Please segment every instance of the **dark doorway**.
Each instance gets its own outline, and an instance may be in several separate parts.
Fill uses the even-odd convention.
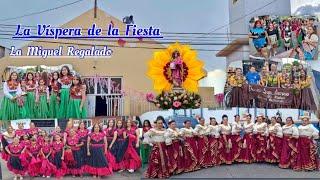
[[[95,112],[95,116],[107,116],[107,108],[106,99],[101,97],[102,96],[96,96],[96,103]]]

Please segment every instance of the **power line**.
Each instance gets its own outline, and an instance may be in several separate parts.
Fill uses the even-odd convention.
[[[43,40],[39,40],[21,39],[14,39],[2,37],[0,37],[0,39],[14,40],[18,41],[41,42],[45,43],[62,44],[68,45],[85,46],[98,46],[103,47],[105,46],[117,48],[122,48],[145,49],[155,49],[153,50],[160,49],[166,49],[166,47],[151,47],[135,46],[137,47],[131,46],[119,46],[115,45],[97,44],[79,43],[63,42],[47,41]],[[208,49],[196,48],[192,48],[193,50],[205,52],[217,52],[223,50],[221,49]],[[248,51],[230,50],[225,50],[223,51],[240,52],[250,52]]]
[[[197,42],[195,41],[192,43],[188,43],[187,41],[183,41],[168,39],[169,40],[155,41],[149,40],[145,40],[139,41],[141,40],[137,40],[131,41],[133,40],[127,41],[125,42],[128,43],[132,43],[151,44],[172,44],[178,42],[181,44],[185,44],[190,45],[199,46],[222,45],[228,45],[229,43],[229,41],[215,41],[209,42],[211,41],[204,42],[206,41],[201,41]],[[93,39],[83,38],[69,38],[60,37],[59,39],[79,40],[83,41],[94,42],[118,42],[118,40],[116,39],[109,39],[106,37],[101,38],[97,39],[91,38]],[[1,33],[0,34],[0,35],[7,36],[9,36],[11,40],[15,39],[16,38],[11,38],[11,34]],[[242,42],[237,43],[237,42],[233,44],[240,45],[245,45],[245,43],[240,43]],[[22,37],[21,39],[23,39]]]
[[[7,21],[11,20],[18,19],[26,17],[40,14],[51,11],[59,9],[65,7],[78,3],[82,1],[85,1],[83,0],[79,0],[69,3],[63,5],[48,9],[40,11],[27,14],[23,15],[22,15],[15,17],[0,19],[0,21]]]
[[[196,32],[169,32],[163,31],[165,32],[161,32],[161,34],[180,35],[204,35],[202,34],[209,35],[215,35],[219,36],[226,35],[241,36],[246,35],[248,34],[240,33],[214,33]],[[16,30],[17,25],[11,24],[0,24],[0,27],[3,28],[14,29]],[[27,25],[21,25],[21,27],[26,27],[32,30],[37,30],[37,27],[39,26]],[[88,30],[88,28],[82,28],[82,30]],[[50,26],[53,28],[62,28],[60,27],[56,27]],[[103,32],[108,31],[105,29],[103,29]],[[120,32],[124,32],[126,31],[120,30]]]

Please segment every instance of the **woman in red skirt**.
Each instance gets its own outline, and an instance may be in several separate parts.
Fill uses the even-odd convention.
[[[209,142],[207,134],[208,134],[208,127],[209,126],[205,125],[205,120],[204,118],[200,118],[199,120],[199,124],[197,124],[194,130],[197,134],[198,135],[196,139],[197,143],[197,148],[198,166],[206,168],[211,166],[212,164],[212,160],[210,156]]]
[[[209,125],[207,130],[208,130],[209,151],[211,153],[207,153],[205,158],[207,159],[211,159],[211,161],[210,165],[212,166],[216,166],[221,164],[221,161],[219,155],[219,148],[221,145],[219,141],[220,135],[220,129],[216,120],[214,117],[210,117],[210,125]]]
[[[292,117],[288,117],[286,120],[286,124],[283,126],[282,127],[283,135],[282,144],[282,148],[280,158],[279,167],[282,168],[292,168],[296,167],[297,155],[297,140],[299,137],[299,132],[297,128],[294,124]]]
[[[149,144],[152,146],[152,150],[149,157],[149,164],[145,174],[146,179],[147,178],[169,178],[168,155],[167,157],[166,150],[165,139],[164,135],[166,131],[163,127],[164,118],[162,116],[158,116],[155,122],[155,128],[150,129],[147,133],[144,134],[144,143]]]
[[[220,138],[221,148],[219,148],[221,162],[230,165],[228,164],[232,164],[233,160],[232,144],[231,131],[233,130],[228,122],[228,117],[227,115],[223,115],[222,118],[222,124],[219,125],[221,134]]]
[[[184,157],[184,172],[191,172],[200,169],[198,166],[198,158],[197,153],[198,149],[195,136],[197,135],[197,134],[191,126],[191,124],[190,120],[186,120],[184,123],[184,125],[185,127],[180,129],[181,135],[183,137],[184,141],[183,147]]]
[[[314,139],[318,139],[319,137],[319,132],[311,123],[310,125],[309,117],[307,116],[303,116],[302,119],[303,123],[298,128],[299,132],[298,147],[297,146],[298,151],[297,158],[297,163],[295,168],[294,166],[294,170],[307,170],[311,171],[317,169],[317,163],[318,159],[317,154],[316,145],[313,140]]]
[[[268,142],[266,158],[266,162],[273,163],[278,163],[280,159],[281,152],[282,146],[282,135],[283,137],[281,125],[276,121],[276,117],[272,117],[271,120],[271,124],[269,124],[268,129],[269,136],[268,137]]]
[[[252,163],[254,162],[256,157],[255,150],[255,141],[253,133],[253,128],[254,124],[251,120],[252,117],[251,114],[247,114],[246,117],[246,121],[244,124],[244,129],[245,133],[243,139],[243,143],[240,155],[240,160],[241,158],[242,162],[248,163]]]
[[[172,120],[168,122],[169,127],[167,130],[165,134],[165,140],[167,147],[167,151],[169,159],[169,171],[171,175],[176,174],[182,173],[184,170],[184,161],[183,150],[181,140],[181,136],[178,128],[176,128],[176,122],[173,120]]]
[[[236,115],[234,116],[235,120],[231,125],[232,125],[232,137],[231,135],[232,141],[232,149],[231,149],[233,156],[233,161],[236,162],[242,162],[240,155],[242,144],[243,143],[240,134],[243,129],[243,127],[240,121],[240,116],[238,115]]]
[[[267,138],[268,132],[267,123],[264,122],[264,120],[263,115],[259,115],[257,118],[257,122],[254,124],[253,129],[254,136],[255,140],[256,158],[256,162],[263,162],[265,161],[267,145]]]

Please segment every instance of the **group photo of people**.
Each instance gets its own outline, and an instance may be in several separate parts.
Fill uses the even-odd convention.
[[[142,161],[140,157],[140,140],[139,136],[140,132],[138,129],[139,123],[129,118],[124,121],[120,119],[109,119],[106,126],[101,123],[94,123],[92,127],[88,127],[84,120],[77,123],[73,120],[69,120],[65,129],[61,129],[58,125],[50,134],[37,126],[32,121],[27,129],[23,123],[19,123],[16,130],[12,126],[8,126],[6,132],[1,134],[2,149],[1,158],[5,160],[9,171],[14,174],[14,179],[22,179],[25,177],[40,177],[47,178],[54,177],[59,179],[65,176],[82,177],[90,175],[94,178],[100,178],[108,176],[112,176],[113,172],[118,172],[127,171],[132,174],[142,166]]]
[[[228,106],[233,107],[253,107],[253,106],[264,108],[288,108],[308,110],[317,110],[316,105],[311,90],[311,86],[312,78],[304,64],[298,61],[294,61],[293,63],[279,64],[275,62],[271,62],[265,61],[264,66],[259,70],[253,65],[249,66],[249,71],[244,75],[242,68],[233,68],[229,69],[227,80],[227,86],[231,91],[231,95],[230,102]],[[275,105],[268,105],[263,102],[259,102],[257,101],[255,105],[253,105],[249,98],[244,98],[247,91],[247,85],[258,85],[262,87],[269,87],[281,89],[289,89],[293,97],[293,103],[287,106]]]
[[[190,120],[186,120],[183,127],[179,129],[175,120],[169,120],[167,129],[164,128],[164,118],[160,115],[155,121],[154,127],[144,133],[143,143],[148,145],[152,148],[149,157],[149,163],[145,175],[146,178],[165,178],[182,173],[193,172],[205,168],[223,165],[228,165],[240,163],[271,163],[280,168],[291,169],[298,171],[308,171],[319,170],[320,149],[319,136],[319,123],[311,125],[309,116],[301,116],[300,119],[286,118],[284,123],[274,116],[267,120],[262,114],[253,119],[251,114],[245,113],[242,117],[239,115],[234,115],[234,121],[230,124],[228,115],[222,115],[221,120],[214,117],[210,118],[209,123],[203,118],[197,117],[199,123],[193,129]],[[318,148],[315,141],[318,140]],[[295,123],[299,121],[299,125]]]
[[[20,71],[16,71],[13,69],[9,69],[4,73],[3,78],[5,81],[3,84],[3,92],[4,96],[0,105],[0,119],[6,121],[20,119],[39,119],[56,118],[60,119],[77,118],[86,118],[87,115],[85,103],[86,99],[86,87],[77,73],[71,72],[70,67],[66,65],[53,70],[41,71],[34,68],[28,69],[17,69]]]
[[[249,23],[249,35],[251,47],[250,53],[257,57],[262,57],[267,60],[271,59],[272,57],[293,58],[304,60],[318,60],[318,49],[319,37],[318,18],[314,16],[306,16],[302,17],[296,16],[273,16],[265,15],[267,16],[252,17]]]

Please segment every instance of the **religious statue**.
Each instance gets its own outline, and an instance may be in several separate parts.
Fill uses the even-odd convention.
[[[179,51],[174,51],[172,54],[172,59],[170,63],[171,74],[172,80],[174,87],[180,87],[182,86],[183,78],[183,61],[180,55]]]

